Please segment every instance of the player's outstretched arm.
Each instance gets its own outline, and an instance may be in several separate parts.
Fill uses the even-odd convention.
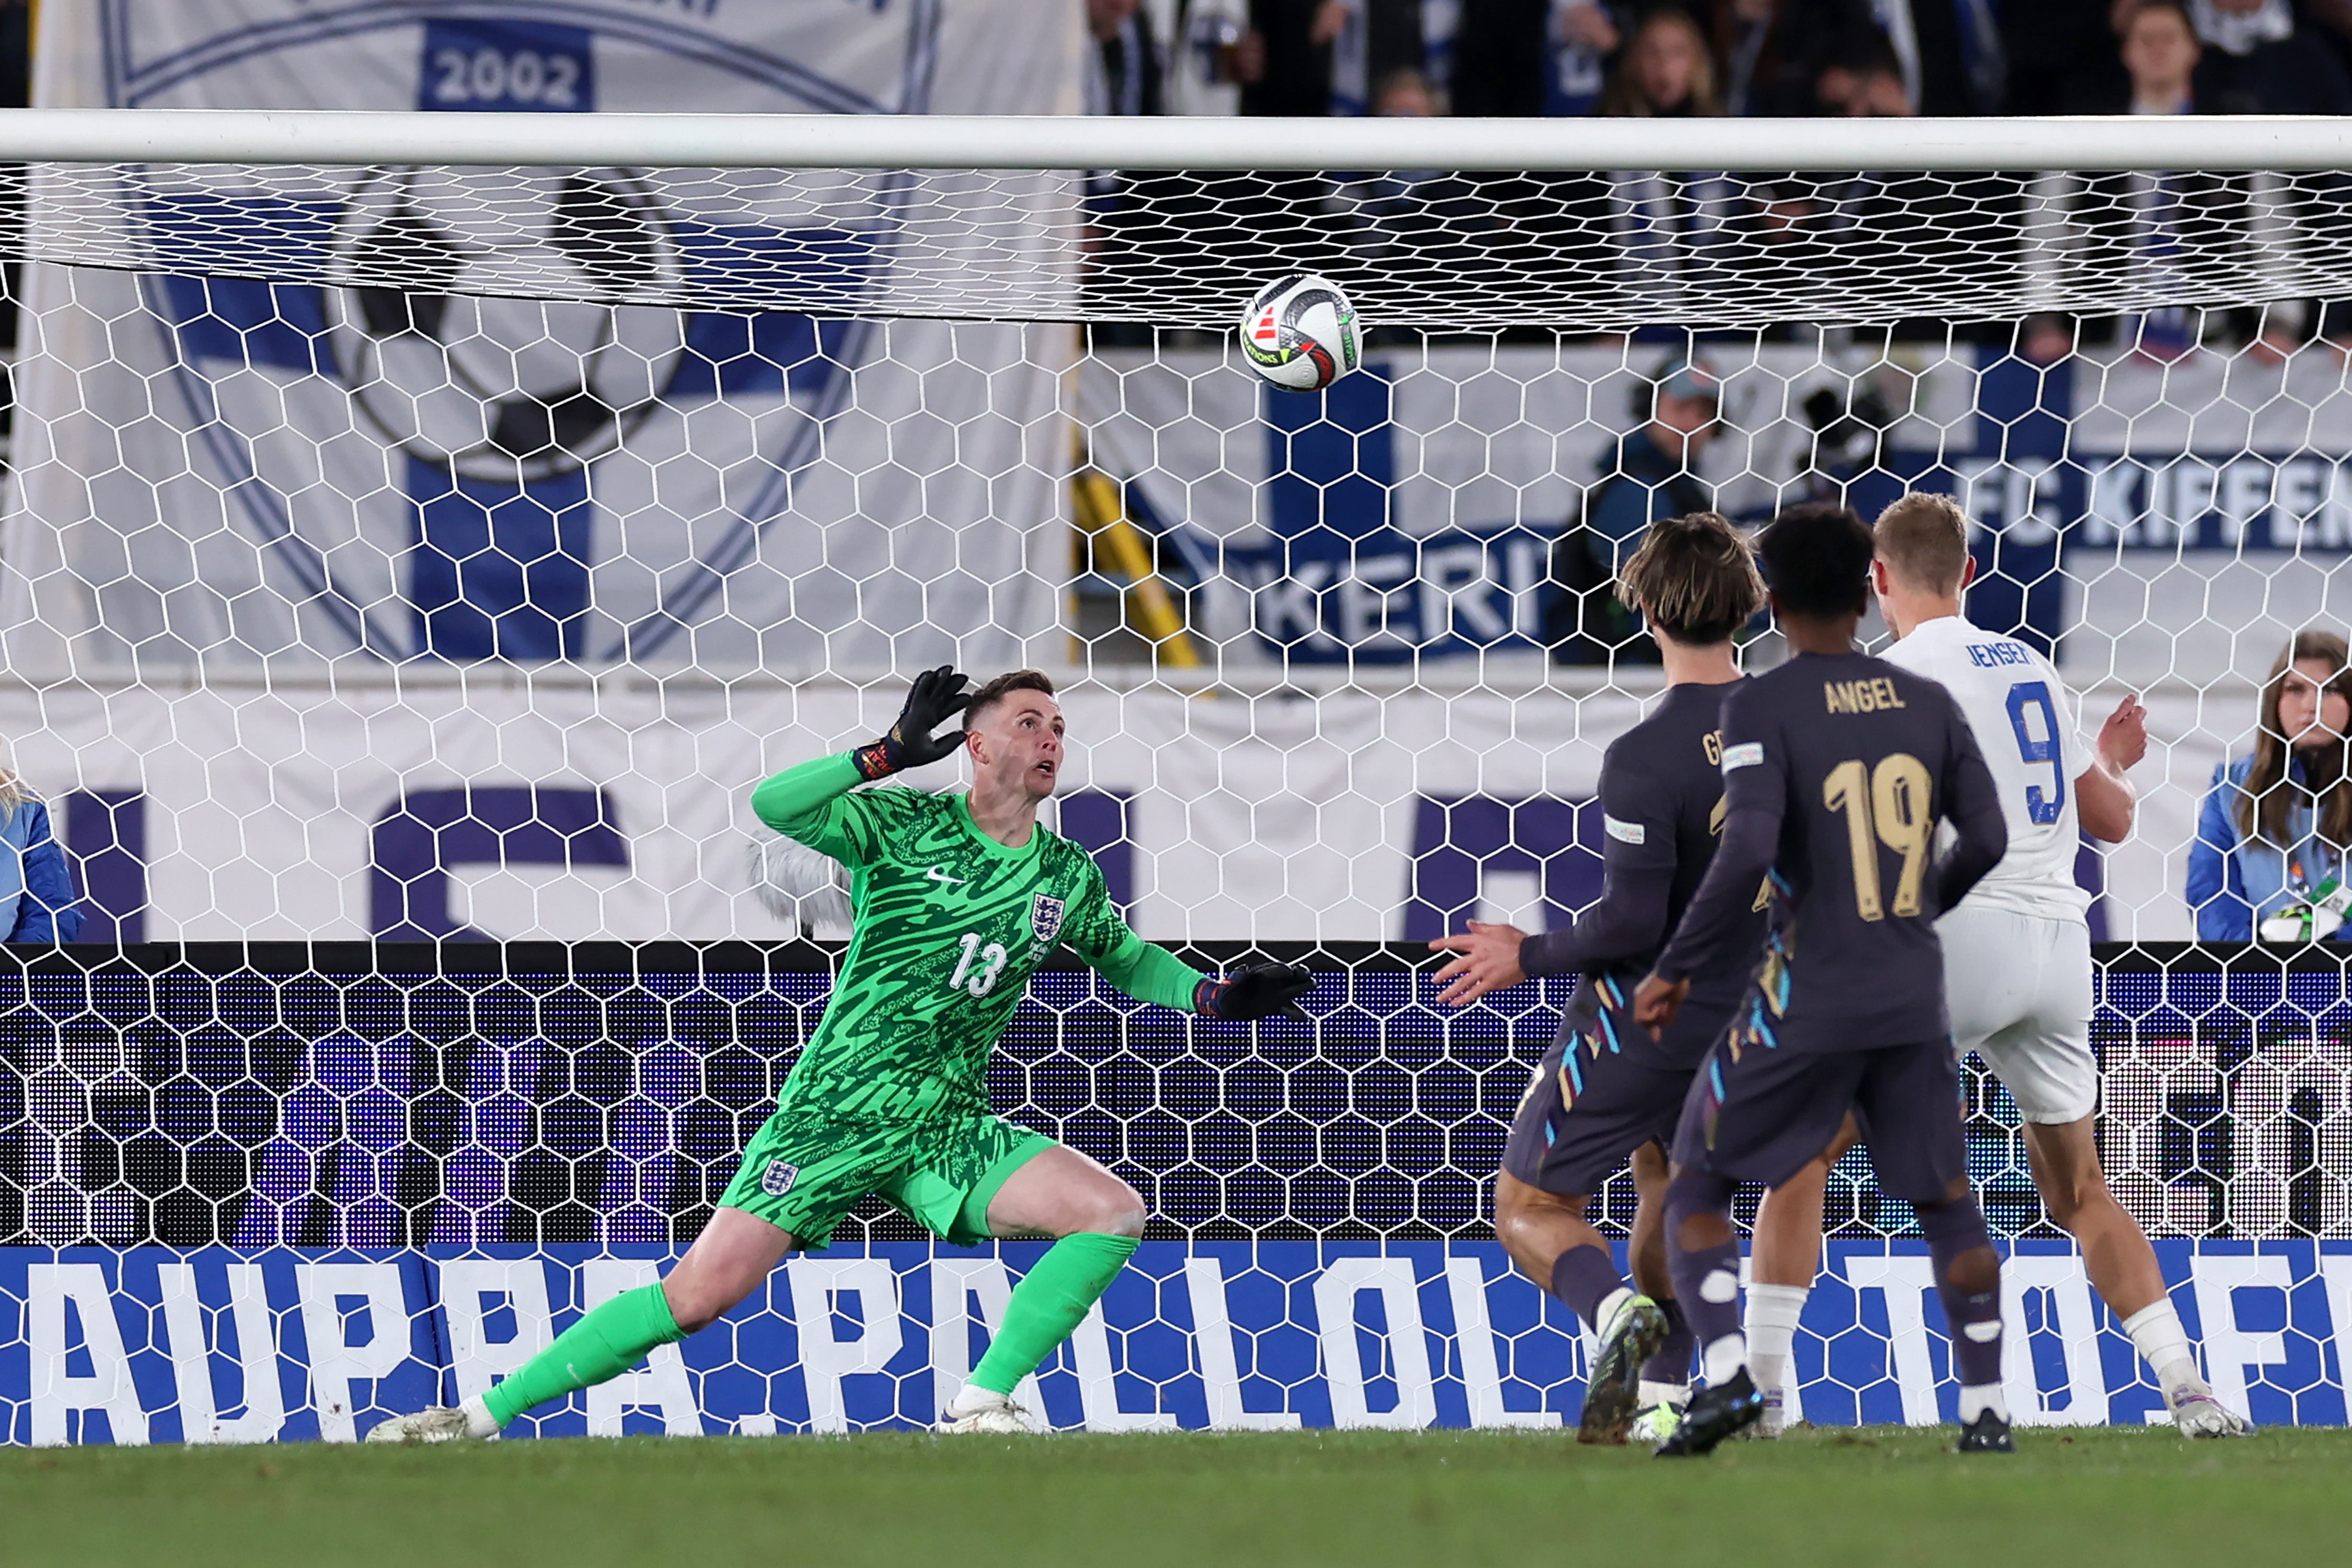
[[[1575,973],[1638,959],[1656,949],[1664,931],[1675,858],[1669,833],[1662,870],[1649,861],[1622,863],[1614,839],[1604,855],[1604,887],[1601,899],[1565,930],[1529,934],[1511,926],[1472,921],[1465,931],[1432,940],[1430,950],[1457,954],[1434,974],[1439,1002],[1457,1007],[1533,975]]]
[[[1247,966],[1221,978],[1202,974],[1168,951],[1138,936],[1113,906],[1099,873],[1095,872],[1065,924],[1063,940],[1087,963],[1122,993],[1137,1000],[1230,1021],[1245,1021],[1280,1015],[1307,1021],[1298,1001],[1312,986],[1311,973],[1298,966],[1274,963]]]
[[[1250,1021],[1280,1015],[1308,1022],[1308,1016],[1298,1003],[1312,985],[1312,975],[1302,967],[1277,963],[1246,966],[1222,977],[1203,975],[1159,945],[1146,942],[1118,922],[1124,938],[1098,955],[1073,942],[1081,957],[1121,992],[1136,999],[1227,1021]]]
[[[947,666],[917,676],[898,720],[883,738],[851,752],[819,757],[775,774],[753,789],[750,803],[756,816],[773,830],[851,865],[868,864],[878,855],[883,826],[877,810],[864,810],[849,794],[857,784],[950,756],[963,744],[961,730],[935,736],[932,731],[968,703],[964,678]]]
[[[2084,832],[2104,842],[2119,842],[2129,836],[2136,817],[2137,792],[2126,774],[2144,757],[2147,745],[2146,710],[2135,693],[2126,695],[2103,724],[2095,745],[2093,763],[2075,782],[2079,820]]]
[[[1664,936],[1672,884],[1677,863],[1675,820],[1662,793],[1646,776],[1617,765],[1613,757],[1604,764],[1601,784],[1604,886],[1600,900],[1564,929],[1528,935],[1509,925],[1470,922],[1466,931],[1431,941],[1431,950],[1457,954],[1435,974],[1440,1003],[1458,1006],[1532,975],[1575,973],[1640,960],[1654,951]]]

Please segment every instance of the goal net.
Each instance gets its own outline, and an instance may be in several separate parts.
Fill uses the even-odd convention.
[[[2198,949],[2187,862],[2214,770],[2247,750],[2281,648],[2352,612],[2352,189],[2330,129],[2254,122],[1876,127],[1865,170],[1835,126],[1392,125],[498,116],[58,115],[3,116],[17,338],[8,511],[0,543],[0,733],[79,879],[83,944],[0,972],[0,1292],[24,1303],[24,1350],[0,1381],[14,1441],[352,1437],[385,1412],[478,1390],[587,1302],[640,1281],[696,1233],[821,1005],[842,906],[822,867],[788,866],[743,803],[766,773],[885,728],[914,669],[1045,668],[1062,684],[1076,755],[1055,821],[1092,852],[1137,929],[1216,964],[1271,947],[1318,968],[1315,1029],[1219,1030],[1138,1011],[1076,973],[1039,981],[995,1079],[1002,1108],[1103,1159],[1151,1200],[1153,1239],[1038,1394],[1063,1426],[1558,1424],[1582,1376],[1574,1325],[1507,1271],[1481,1196],[1563,992],[1528,984],[1458,1016],[1438,1009],[1413,955],[1470,918],[1557,926],[1600,896],[1598,763],[1661,684],[1654,655],[1608,591],[1616,553],[1651,515],[1953,492],[1977,523],[1973,618],[2053,651],[2090,728],[2127,690],[2151,711],[2135,835],[2082,858],[2102,949],[2107,1159],[2195,1307],[2216,1387],[2260,1419],[2343,1420],[2326,1348],[2352,1315],[2348,1017],[2334,950]],[[547,1419],[546,1431],[846,1429],[925,1420],[1028,1254],[932,1249],[878,1206],[733,1322]],[[1813,1418],[1936,1420],[1941,1323],[1910,1226],[1854,1161],[1832,1193],[1837,1242],[1799,1358]],[[2157,1403],[2033,1196],[2006,1093],[1970,1076],[1971,1155],[1996,1228],[2014,1238],[2015,1403],[2032,1420],[2136,1420]],[[1317,395],[1276,391],[1244,368],[1229,331],[1258,284],[1292,270],[1338,281],[1372,330],[1365,367]]]

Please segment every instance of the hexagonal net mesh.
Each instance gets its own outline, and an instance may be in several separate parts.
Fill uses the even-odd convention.
[[[1565,997],[1548,981],[1454,1015],[1431,999],[1423,943],[1475,917],[1557,926],[1600,897],[1599,760],[1661,684],[1654,649],[1608,586],[1622,546],[1653,516],[1710,507],[1752,524],[1795,500],[1952,492],[1976,523],[1971,616],[2052,651],[2089,728],[2128,689],[2151,710],[2134,835],[2083,858],[2102,956],[2107,1152],[2117,1192],[2189,1278],[2259,1415],[2341,1419],[2322,1346],[2346,1271],[2348,1089],[2341,968],[2325,949],[2231,958],[2177,944],[2238,934],[2189,859],[2215,773],[2251,746],[2263,685],[2293,633],[2342,625],[2352,516],[2344,191],[2336,175],[920,174],[43,165],[31,173],[1,610],[0,729],[76,877],[84,942],[0,978],[0,1280],[51,1384],[0,1391],[13,1437],[353,1436],[379,1413],[477,1388],[589,1298],[627,1287],[697,1233],[823,1004],[845,909],[833,868],[788,853],[743,804],[760,777],[885,728],[915,668],[1045,667],[1061,683],[1076,752],[1052,820],[1091,852],[1136,928],[1219,967],[1271,943],[1318,970],[1314,1026],[1224,1030],[1135,1006],[1079,973],[1040,976],[998,1060],[998,1108],[1099,1158],[1144,1193],[1155,1219],[1141,1263],[1045,1374],[1040,1398],[1065,1426],[1558,1422],[1583,1375],[1576,1331],[1485,1239],[1500,1139]],[[921,1421],[1028,1255],[934,1250],[877,1205],[729,1328],[547,1419],[546,1430],[838,1428]],[[1816,1419],[1932,1419],[1937,1377],[1909,1211],[1883,1203],[1859,1155],[1832,1183],[1833,1256],[1799,1363]],[[2020,1405],[2050,1420],[2133,1418],[2155,1395],[2098,1369],[2116,1342],[2040,1212],[2007,1091],[1970,1069],[1971,1158],[1997,1231],[2019,1239]],[[1375,328],[1365,368],[1318,395],[1271,389],[1233,353],[1228,318],[1260,281],[1293,268],[1333,277]],[[2236,1328],[2238,1289],[2285,1291],[2286,1328]],[[252,1359],[264,1340],[287,1360],[277,1399]],[[1633,1207],[1622,1177],[1598,1205],[1613,1233]]]
[[[786,310],[968,320],[1095,321],[1225,331],[1257,279],[1297,270],[1339,282],[1369,322],[1421,329],[1618,331],[1671,323],[1721,328],[2019,317],[2037,310],[2105,314],[2170,306],[2223,308],[2346,293],[2352,279],[2352,179],[2334,171],[1691,174],[1387,169],[1355,172],[625,169],[47,163],[9,168],[0,196],[32,212],[24,254],[67,264],[437,296],[481,294],[701,310]]]

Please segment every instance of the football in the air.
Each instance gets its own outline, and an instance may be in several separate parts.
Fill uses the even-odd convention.
[[[1268,284],[1254,296],[1241,321],[1240,339],[1244,356],[1258,374],[1279,387],[1300,392],[1318,391],[1360,366],[1362,359],[1362,329],[1352,305],[1338,286],[1317,275],[1290,275]]]

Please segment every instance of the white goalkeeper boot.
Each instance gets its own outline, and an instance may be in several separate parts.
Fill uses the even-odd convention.
[[[373,1426],[364,1439],[371,1443],[431,1444],[493,1438],[497,1434],[499,1426],[478,1396],[457,1407],[431,1407],[416,1413],[392,1417]]]
[[[1025,1410],[1007,1395],[969,1384],[951,1401],[935,1430],[940,1433],[995,1435],[1035,1435],[1037,1431]]]
[[[2167,1392],[2166,1402],[2177,1429],[2184,1436],[2195,1438],[2217,1438],[2244,1436],[2252,1432],[2252,1423],[2220,1402],[2208,1384],[2200,1379],[2180,1384]]]

